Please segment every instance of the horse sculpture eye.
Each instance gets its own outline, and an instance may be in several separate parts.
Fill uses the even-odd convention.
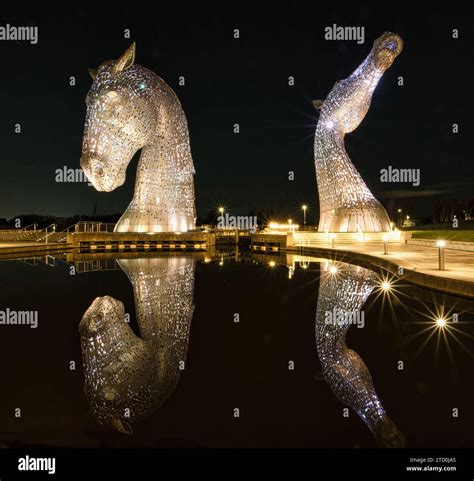
[[[107,100],[112,101],[117,100],[118,98],[118,92],[114,91],[108,91],[106,95]]]

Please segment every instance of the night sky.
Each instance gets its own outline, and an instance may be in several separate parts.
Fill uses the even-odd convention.
[[[99,193],[85,184],[56,184],[55,170],[62,167],[79,168],[86,108],[85,97],[91,83],[87,67],[98,67],[104,60],[118,57],[133,41],[137,42],[137,63],[153,70],[175,90],[187,116],[195,168],[197,210],[201,219],[222,203],[233,214],[247,214],[251,211],[298,218],[301,203],[309,204],[308,220],[316,221],[318,207],[313,155],[313,138],[318,115],[311,100],[325,98],[335,81],[347,77],[369,53],[373,40],[386,30],[400,34],[405,43],[405,49],[382,78],[374,94],[369,112],[357,130],[346,136],[346,150],[372,191],[385,205],[392,200],[414,216],[431,215],[436,199],[449,196],[462,200],[473,196],[472,155],[472,57],[473,34],[472,13],[458,8],[432,10],[414,6],[400,10],[393,2],[381,2],[380,9],[367,5],[340,9],[328,2],[290,3],[284,9],[256,7],[213,10],[202,7],[189,9],[186,2],[178,2],[175,10],[136,5],[134,9],[111,8],[103,11],[80,9],[0,10],[0,25],[38,25],[39,43],[0,41],[1,74],[0,79],[0,168],[0,218],[32,213],[65,216],[92,213],[97,201],[97,214],[122,213],[132,198],[138,153],[128,167],[126,184],[112,193]],[[380,169],[388,166],[421,169],[421,185],[380,183]],[[365,26],[365,42],[324,40],[324,28],[335,23],[341,26]],[[14,124],[21,123],[22,134],[14,134]],[[452,28],[459,29],[460,39],[452,39]],[[404,76],[404,87],[397,86],[397,76]],[[452,123],[459,124],[459,134],[452,134]],[[76,86],[69,86],[69,76],[76,76]],[[295,77],[295,87],[288,86],[288,76]],[[288,171],[295,171],[295,181],[288,181]],[[240,134],[233,134],[234,123],[240,124]],[[240,29],[240,40],[232,37],[235,28]],[[131,30],[131,40],[124,38],[124,29]],[[186,80],[186,86],[177,85],[181,74]]]

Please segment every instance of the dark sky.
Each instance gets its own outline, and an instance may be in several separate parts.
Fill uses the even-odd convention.
[[[313,135],[318,116],[310,101],[326,97],[336,80],[347,77],[368,54],[375,38],[388,29],[401,35],[406,47],[383,77],[374,94],[368,115],[356,131],[346,136],[346,150],[371,189],[384,203],[396,195],[387,191],[399,190],[397,202],[407,206],[416,215],[429,215],[437,197],[451,195],[461,200],[473,196],[472,153],[469,145],[472,135],[472,54],[473,36],[472,13],[458,8],[433,10],[415,6],[400,10],[393,2],[380,2],[380,8],[364,5],[338,9],[327,2],[289,3],[284,9],[256,7],[212,10],[202,7],[191,9],[181,1],[174,10],[148,7],[129,9],[112,8],[103,11],[82,9],[22,11],[1,8],[0,24],[39,26],[39,44],[0,40],[1,75],[0,80],[0,124],[1,140],[0,163],[0,218],[29,213],[64,215],[91,214],[98,200],[98,214],[124,211],[133,194],[137,155],[128,167],[126,184],[112,193],[99,193],[85,184],[56,184],[54,171],[64,166],[79,168],[85,111],[85,97],[91,83],[87,67],[97,67],[104,59],[117,58],[130,43],[122,32],[128,28],[137,44],[137,63],[152,69],[175,89],[188,118],[192,151],[196,169],[196,192],[198,213],[202,216],[223,202],[231,213],[242,214],[252,209],[296,216],[302,202],[309,203],[311,218],[317,215],[317,196],[313,155]],[[389,166],[421,169],[421,186],[380,184],[380,169]],[[324,28],[335,23],[341,26],[365,26],[365,43],[324,40]],[[451,134],[451,124],[459,123],[460,134]],[[452,39],[452,28],[459,28],[460,39]],[[186,87],[177,85],[180,74],[186,77]],[[77,86],[69,87],[69,76],[76,76]],[[240,123],[241,134],[233,134],[233,124]],[[21,135],[13,133],[16,122],[22,125]],[[397,87],[397,76],[403,75],[405,86]],[[288,87],[288,76],[295,76],[295,87]],[[240,39],[233,39],[233,28],[240,29]],[[288,181],[288,171],[295,171],[295,181]]]

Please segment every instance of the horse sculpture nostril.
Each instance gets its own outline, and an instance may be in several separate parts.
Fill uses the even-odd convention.
[[[385,36],[380,45],[380,49],[387,50],[392,53],[395,57],[399,55],[403,49],[403,41],[399,35],[395,34],[390,34]]]
[[[390,50],[395,53],[397,50],[398,49],[397,44],[395,41],[391,41],[387,43],[386,48]]]
[[[98,160],[94,160],[92,163],[92,170],[93,174],[99,176],[103,176],[104,172],[104,166],[102,162]]]

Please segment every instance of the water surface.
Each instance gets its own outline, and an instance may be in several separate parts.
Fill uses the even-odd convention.
[[[372,447],[376,446],[441,447],[474,446],[472,406],[474,402],[473,362],[473,336],[474,306],[471,301],[410,286],[363,267],[322,259],[230,253],[216,254],[159,254],[85,255],[74,258],[47,258],[54,267],[37,260],[0,262],[1,310],[38,310],[38,328],[21,325],[0,325],[1,398],[0,403],[0,442],[6,446],[37,445],[100,447]],[[328,324],[328,313],[338,311],[363,313],[363,327],[346,323]],[[435,318],[447,318],[447,326],[439,329]],[[382,289],[383,282],[392,282],[388,291]],[[457,409],[460,417],[453,417],[453,409]]]

